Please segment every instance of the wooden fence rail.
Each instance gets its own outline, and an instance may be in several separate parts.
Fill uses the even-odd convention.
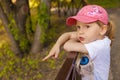
[[[72,52],[70,53],[69,54],[64,63],[57,75],[55,79],[56,80],[72,80],[72,74],[73,76],[72,71],[73,71],[72,68],[72,62],[73,64],[77,55],[77,53],[73,52]],[[81,77],[80,76],[76,76],[80,78],[78,79],[81,80]]]

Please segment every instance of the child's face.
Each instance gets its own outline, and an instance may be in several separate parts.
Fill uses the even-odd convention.
[[[87,24],[82,23],[78,21],[77,22],[76,26],[77,30],[77,37],[80,42],[84,44],[97,40],[105,38],[104,37],[104,35],[106,31],[106,29],[104,29],[101,27],[95,22]]]

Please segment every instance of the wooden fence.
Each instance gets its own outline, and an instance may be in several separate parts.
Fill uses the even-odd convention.
[[[69,54],[64,63],[57,75],[55,79],[56,80],[72,80],[72,74],[73,76],[72,72],[73,74],[72,63],[74,63],[77,55],[77,53],[73,52],[69,53]],[[81,76],[75,75],[80,78],[78,79],[81,80]]]

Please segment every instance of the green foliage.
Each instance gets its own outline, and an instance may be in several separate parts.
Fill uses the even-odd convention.
[[[47,28],[48,30],[48,21],[50,18],[48,14],[48,10],[46,5],[44,4],[46,3],[41,3],[39,7],[38,8],[38,22],[40,26],[40,28],[42,32],[40,33],[43,34],[39,37],[41,37],[41,41],[39,42],[43,43],[44,43],[44,42],[46,38],[45,39],[46,33]]]
[[[47,20],[49,19],[49,15],[47,14],[47,10],[48,10],[46,5],[44,4],[46,3],[41,3],[39,7],[38,8],[38,23],[45,29],[47,29],[48,25],[47,24]]]
[[[20,31],[16,26],[15,20],[11,18],[10,24],[8,25],[10,30],[14,37],[17,42],[19,42],[19,45],[22,51],[26,51],[29,50],[29,45],[28,47],[29,41],[22,32],[21,34]]]
[[[18,36],[19,30],[19,29],[14,26],[16,26],[15,21],[15,20],[11,18],[10,24],[8,26],[11,32],[14,36],[15,40],[19,40],[19,34]]]
[[[55,69],[55,61],[50,59],[48,60],[49,66],[51,69]]]
[[[30,45],[29,47],[28,43],[29,45],[29,40],[24,37],[26,36],[21,35],[19,36],[21,40],[19,45],[22,50],[25,51],[25,50],[29,50]]]
[[[38,65],[42,63],[41,62],[39,58],[35,58],[35,55],[33,58],[33,55],[30,55],[25,57],[21,59],[21,58],[16,57],[14,53],[12,53],[8,47],[8,45],[4,45],[1,49],[0,47],[0,79],[3,80],[40,80],[42,76],[41,72],[40,71],[40,65]]]
[[[0,19],[0,31],[4,30],[4,28],[2,24],[2,21]]]
[[[38,6],[40,3],[40,1],[38,0],[29,0],[29,4],[30,8],[34,8]]]
[[[0,47],[0,79],[3,80],[42,80],[40,79],[44,80],[45,76],[46,78],[46,73],[45,75],[46,71],[50,74],[54,72],[55,74],[54,76],[58,74],[56,73],[58,70],[56,70],[56,67],[57,69],[61,67],[60,64],[61,66],[61,62],[63,62],[65,58],[65,56],[64,51],[61,52],[59,56],[59,59],[56,60],[50,59],[45,62],[43,62],[41,61],[43,57],[43,55],[39,54],[39,53],[35,55],[36,54],[28,54],[30,55],[23,57],[25,58],[20,58],[16,57],[16,55],[10,51],[11,50],[7,47],[10,45],[3,45],[1,49]],[[57,71],[53,71],[55,70]],[[50,71],[51,71],[50,73],[49,71]],[[48,52],[47,53],[48,55]]]
[[[61,34],[69,30],[70,30],[70,28],[68,29],[65,25],[65,17],[61,17],[61,18],[55,15],[53,17],[52,15],[50,19],[51,21],[51,25],[52,27],[46,30],[46,32],[44,36],[44,38],[45,38],[43,43],[44,45],[42,46],[46,46],[45,47],[50,45],[56,42],[56,41]]]
[[[120,1],[118,0],[103,0],[105,1],[101,0],[89,0],[87,1],[91,4],[97,4],[102,6],[106,8],[109,8],[120,7]]]

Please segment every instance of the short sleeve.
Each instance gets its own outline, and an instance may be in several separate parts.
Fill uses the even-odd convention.
[[[96,45],[96,42],[92,42],[92,43],[85,44],[85,46],[88,51],[88,53],[90,57],[92,60],[97,56],[99,48],[97,43]]]
[[[106,51],[110,46],[111,41],[106,37],[105,39],[101,40],[96,40],[98,41],[91,42],[87,44],[85,44],[85,46],[88,51],[88,53],[90,57],[92,60],[99,54],[99,55]]]

